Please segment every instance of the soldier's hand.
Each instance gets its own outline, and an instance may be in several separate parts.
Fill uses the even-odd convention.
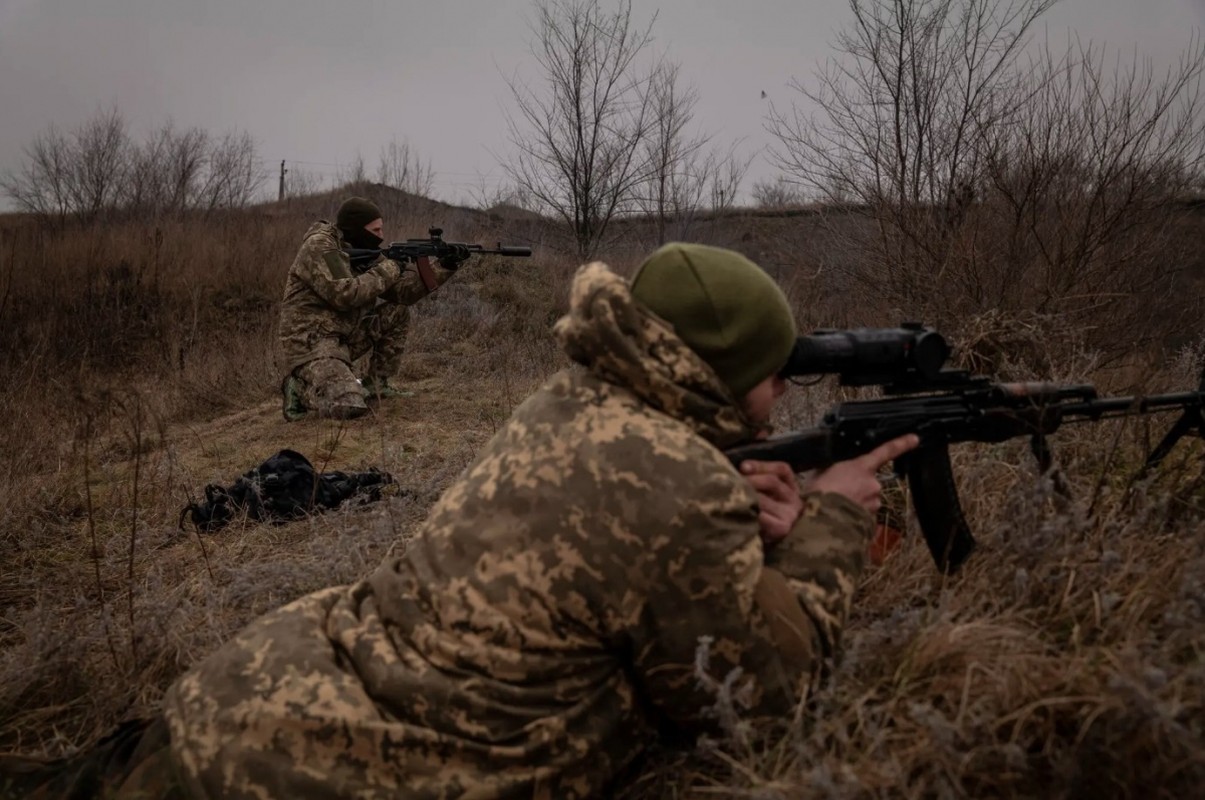
[[[859,457],[838,463],[818,472],[804,483],[804,491],[831,492],[843,495],[862,506],[873,515],[881,508],[881,485],[878,478],[879,471],[890,462],[919,445],[919,437],[913,433],[894,439]]]
[[[787,463],[746,460],[740,464],[740,471],[758,495],[760,532],[763,543],[772,544],[785,538],[793,528],[803,509],[797,478]]]
[[[396,262],[390,259],[385,258],[377,262],[369,271],[374,272],[384,279],[389,288],[400,279],[402,272],[401,266]]]
[[[446,269],[455,270],[459,268],[463,262],[467,260],[470,256],[470,252],[467,247],[461,244],[448,244],[449,252],[439,257],[440,265]]]

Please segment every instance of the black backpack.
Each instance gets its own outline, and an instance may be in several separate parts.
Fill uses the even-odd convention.
[[[211,484],[205,486],[205,501],[190,503],[182,509],[178,525],[182,529],[187,517],[200,532],[216,532],[241,514],[252,520],[279,524],[305,516],[313,512],[337,508],[345,501],[354,498],[360,502],[372,502],[380,499],[383,488],[394,482],[391,475],[373,468],[366,472],[351,473],[339,471],[316,473],[308,459],[296,451],[284,449],[241,476],[230,486]]]

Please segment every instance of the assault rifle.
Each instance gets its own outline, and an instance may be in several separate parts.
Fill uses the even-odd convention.
[[[953,574],[974,550],[975,542],[959,504],[949,458],[949,445],[961,442],[999,442],[1027,435],[1043,473],[1053,465],[1047,438],[1064,422],[1082,422],[1179,409],[1182,415],[1147,457],[1143,472],[1157,465],[1186,433],[1205,438],[1205,372],[1197,391],[1142,396],[1100,397],[1093,385],[1043,382],[996,383],[987,378],[944,366],[951,351],[942,335],[917,323],[904,323],[900,328],[825,330],[799,337],[782,375],[789,379],[807,375],[837,374],[841,386],[881,385],[884,398],[843,402],[827,412],[818,427],[730,449],[726,453],[735,466],[747,459],[787,462],[796,472],[818,469],[867,453],[887,441],[912,432],[920,436],[920,446],[894,462],[895,473],[906,479],[925,541],[939,569]]]
[[[494,254],[506,257],[531,257],[531,247],[515,246],[505,246],[498,242],[497,248],[489,249],[480,244],[472,244],[443,241],[441,228],[429,228],[429,238],[417,238],[391,243],[381,249],[350,249],[346,251],[350,257],[352,269],[359,273],[366,271],[378,258],[383,257],[403,263],[414,263],[423,268],[430,258],[437,258],[446,266],[456,264],[472,255]]]

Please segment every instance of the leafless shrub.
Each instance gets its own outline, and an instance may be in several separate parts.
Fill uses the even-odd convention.
[[[716,149],[709,155],[709,185],[710,207],[712,212],[718,215],[726,213],[735,208],[737,195],[755,156],[738,153],[739,143],[734,143],[726,150]]]
[[[22,210],[61,225],[71,216],[87,223],[102,217],[133,213],[156,218],[197,210],[208,212],[246,207],[260,190],[263,179],[253,139],[246,133],[228,133],[215,140],[199,128],[177,131],[168,123],[139,144],[130,138],[123,117],[115,110],[94,117],[68,136],[51,126],[26,149],[26,162],[20,172],[0,177],[0,186]]]
[[[377,178],[379,182],[414,195],[429,197],[432,193],[434,182],[434,171],[429,160],[424,163],[417,152],[413,150],[407,141],[399,141],[395,138],[381,149]]]
[[[169,124],[156,131],[144,143],[132,147],[129,168],[121,202],[126,209],[142,215],[177,215],[194,206],[205,167],[209,138],[203,130],[196,128],[179,131]]]
[[[320,174],[312,171],[302,169],[292,165],[288,170],[285,180],[285,197],[290,200],[319,193],[324,187],[324,180]]]
[[[766,180],[755,182],[751,191],[752,199],[756,207],[764,209],[782,210],[800,207],[805,205],[806,200],[803,192],[798,185],[780,176],[772,180]]]
[[[0,181],[0,186],[21,210],[61,224],[74,209],[71,190],[73,157],[71,141],[59,129],[51,125],[25,149],[26,162],[18,174],[6,174]]]
[[[205,179],[199,193],[199,206],[208,211],[243,208],[250,202],[263,183],[264,175],[259,167],[254,140],[246,133],[228,133],[211,145],[209,153]]]
[[[67,136],[52,125],[25,150],[26,162],[19,175],[8,174],[0,181],[0,185],[21,210],[61,223],[71,214],[90,220],[115,207],[126,177],[129,143],[123,118],[115,110],[95,116]]]
[[[355,155],[352,160],[345,164],[340,166],[338,170],[337,182],[343,184],[362,184],[368,182],[368,178],[364,160],[362,153],[357,149]]]
[[[487,212],[492,211],[509,209],[513,211],[525,211],[532,215],[536,214],[534,208],[535,204],[532,200],[521,188],[509,183],[498,183],[492,182],[484,175],[479,175],[472,193],[472,203],[474,207]]]
[[[114,110],[98,116],[87,122],[76,132],[74,139],[74,179],[71,183],[74,208],[86,221],[115,206],[122,190],[128,164],[129,141],[124,119]]]

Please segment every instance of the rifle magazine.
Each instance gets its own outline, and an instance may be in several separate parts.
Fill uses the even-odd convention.
[[[963,514],[958,497],[947,445],[923,446],[901,458],[902,473],[906,476],[916,512],[926,543],[938,568],[946,574],[954,574],[975,549],[976,543]]]

